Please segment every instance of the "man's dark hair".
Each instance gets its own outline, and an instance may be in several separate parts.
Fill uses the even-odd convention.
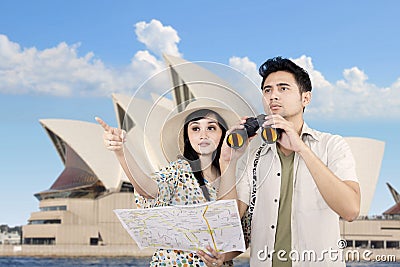
[[[261,85],[261,90],[263,86],[266,78],[272,73],[279,71],[285,71],[293,74],[301,92],[306,92],[312,90],[312,86],[310,78],[306,70],[305,70],[290,60],[279,56],[269,59],[260,66],[259,70],[259,74],[263,77]]]

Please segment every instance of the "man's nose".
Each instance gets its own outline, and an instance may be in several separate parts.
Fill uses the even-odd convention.
[[[279,99],[278,90],[274,89],[271,89],[270,100],[277,100]]]

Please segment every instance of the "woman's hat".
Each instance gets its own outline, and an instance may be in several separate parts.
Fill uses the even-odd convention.
[[[178,113],[179,106],[168,116],[161,130],[161,145],[164,155],[169,162],[174,161],[180,156],[183,155],[184,142],[183,137],[184,126],[187,116],[196,111],[204,109],[208,109],[217,113],[225,120],[227,129],[240,122],[241,116],[235,112],[232,108],[225,103],[214,99],[206,98],[197,98],[190,101],[190,103],[186,102],[180,105],[181,108],[185,104],[186,106],[183,111]]]

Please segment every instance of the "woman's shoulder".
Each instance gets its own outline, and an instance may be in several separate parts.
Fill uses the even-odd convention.
[[[177,170],[184,171],[191,171],[190,164],[185,158],[181,157],[176,160],[171,162],[170,161],[169,167]]]
[[[164,176],[168,174],[172,174],[174,173],[176,174],[184,172],[191,172],[191,168],[189,163],[186,159],[182,158],[178,158],[177,160],[169,162],[169,164],[163,168],[158,171],[158,174],[161,174],[159,175]]]

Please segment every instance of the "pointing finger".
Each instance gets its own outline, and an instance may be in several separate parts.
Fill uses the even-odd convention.
[[[109,132],[109,131],[111,127],[100,118],[99,117],[95,117],[95,120],[102,126],[105,131]]]

